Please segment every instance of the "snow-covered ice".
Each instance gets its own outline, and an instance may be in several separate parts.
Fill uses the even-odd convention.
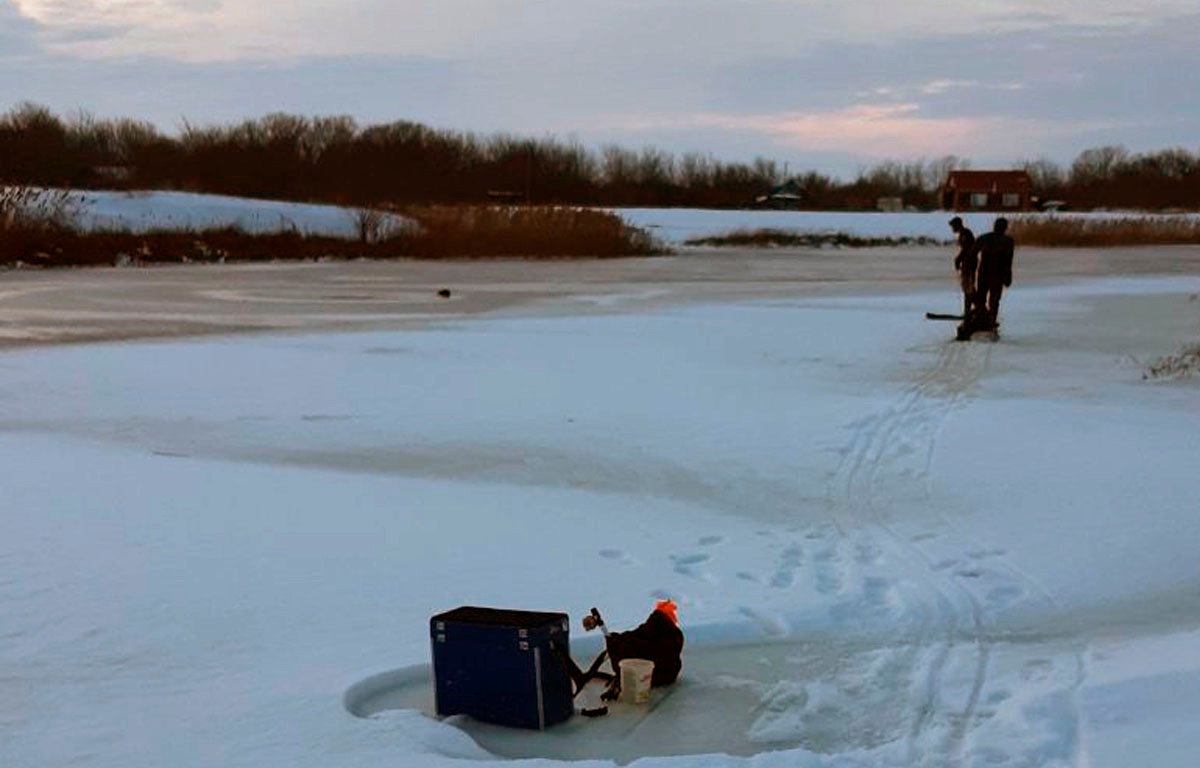
[[[538,756],[657,766],[1192,766],[1200,749],[1200,564],[1200,407],[1197,382],[1144,382],[1145,363],[1194,339],[1200,326],[1199,278],[1179,276],[1019,285],[1006,295],[1001,343],[952,343],[953,327],[921,318],[947,298],[928,294],[672,304],[584,316],[508,315],[438,322],[423,330],[94,345],[4,352],[0,364],[0,764],[17,768],[52,766],[444,766]],[[597,604],[614,628],[637,624],[659,595],[677,599],[688,640],[683,680],[646,721],[576,721],[541,735],[431,719],[420,712],[431,614],[466,603],[570,612],[575,619]],[[577,653],[596,647],[574,627]]]

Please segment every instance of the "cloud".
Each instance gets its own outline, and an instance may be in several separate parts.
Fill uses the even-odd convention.
[[[218,0],[15,0],[24,15],[52,29],[70,33],[81,29],[104,28],[122,31],[103,44],[72,33],[60,38],[59,50],[89,56],[125,56],[151,53],[188,60],[272,59],[310,55],[415,55],[469,59],[539,52],[548,60],[589,51],[601,56],[633,58],[667,67],[793,55],[829,42],[882,44],[939,33],[973,37],[1011,30],[1041,29],[1068,25],[1121,28],[1152,24],[1194,8],[1194,0],[1142,0],[1132,9],[1127,0],[1060,0],[1047,9],[1043,0],[920,0],[903,4],[903,8],[881,12],[876,0],[609,0],[400,0]]]
[[[921,116],[919,105],[913,103],[889,104],[857,104],[841,110],[768,114],[735,114],[703,113],[659,119],[628,121],[627,126],[632,130],[679,128],[717,129],[734,133],[754,133],[778,144],[808,151],[842,153],[878,158],[887,157],[953,154],[968,149],[973,139],[988,131],[987,124],[992,121],[975,118]]]
[[[37,49],[37,40],[38,28],[37,24],[21,15],[18,8],[9,0],[0,0],[0,56],[31,53]]]
[[[216,27],[216,14],[221,8],[221,0],[11,0],[23,16],[42,27],[44,41],[48,50],[83,55],[106,53],[165,51],[187,51],[182,41],[191,40],[193,45],[211,45],[211,34]]]
[[[974,88],[980,86],[980,81],[973,79],[964,79],[940,78],[926,83],[920,87],[920,91],[927,95],[940,95],[952,89],[965,88]]]

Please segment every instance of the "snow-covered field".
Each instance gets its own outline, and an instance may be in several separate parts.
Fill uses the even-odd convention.
[[[646,229],[664,242],[677,245],[693,239],[717,236],[740,230],[774,229],[799,233],[843,233],[866,238],[929,238],[948,241],[952,239],[947,220],[955,214],[942,211],[918,212],[861,212],[629,208],[613,210],[631,224]],[[1126,211],[1096,212],[1020,213],[1024,217],[1053,217],[1061,219],[1095,219],[1161,217],[1175,217],[1162,214],[1148,214]],[[962,213],[967,225],[979,233],[990,230],[997,213]]]
[[[84,191],[76,194],[76,222],[84,229],[120,229],[140,232],[156,229],[201,229],[215,227],[236,227],[252,233],[292,232],[350,238],[359,237],[358,209],[343,207],[180,192],[134,192]],[[947,223],[950,214],[942,211],[893,213],[867,212],[678,209],[666,208],[611,208],[631,225],[641,227],[669,245],[680,245],[690,239],[722,235],[737,230],[775,229],[801,233],[843,233],[863,237],[952,239]],[[1156,215],[1118,211],[1089,213],[1021,214],[1027,216],[1045,215],[1061,218],[1106,218],[1139,217]],[[995,214],[963,214],[969,226],[980,232],[990,229]],[[407,219],[392,215],[385,222],[394,229],[413,225]]]
[[[1200,751],[1200,473],[1200,392],[1195,381],[1143,382],[1144,365],[1200,333],[1200,276],[1019,285],[1006,295],[1001,343],[950,343],[953,327],[921,318],[946,304],[946,294],[683,303],[580,316],[562,312],[439,321],[424,330],[94,345],[4,352],[0,363],[0,763],[6,767],[415,766],[487,765],[507,757],[586,757],[655,766],[1193,766]],[[464,603],[571,612],[577,650],[588,650],[576,619],[597,604],[615,628],[638,623],[662,594],[677,599],[688,640],[683,680],[653,716],[633,728],[579,719],[544,735],[438,722],[363,685],[408,685],[427,677],[429,615]]]
[[[349,238],[359,238],[358,209],[345,207],[171,191],[131,192],[87,191],[74,194],[75,222],[85,230],[115,229],[142,232],[158,229],[198,229],[233,227],[251,233],[297,232],[302,234]],[[401,216],[387,215],[383,224],[399,228],[410,225]]]

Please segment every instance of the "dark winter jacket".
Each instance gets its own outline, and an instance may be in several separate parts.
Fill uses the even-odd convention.
[[[1015,243],[1011,237],[1005,234],[994,232],[989,232],[979,237],[975,242],[975,250],[979,256],[979,285],[999,285],[1010,286],[1012,278],[1012,267]]]
[[[684,642],[683,633],[673,621],[657,609],[640,625],[631,631],[611,633],[606,637],[606,646],[615,668],[619,660],[630,658],[646,659],[654,662],[652,686],[657,687],[674,683],[682,667],[681,655]]]
[[[976,265],[975,236],[970,228],[962,227],[957,234],[957,242],[959,250],[954,260],[955,269],[974,274]]]

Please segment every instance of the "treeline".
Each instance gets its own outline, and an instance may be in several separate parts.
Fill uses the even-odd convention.
[[[1060,200],[1075,208],[1130,208],[1151,210],[1200,208],[1200,153],[1177,148],[1144,153],[1132,153],[1120,146],[1106,146],[1084,150],[1067,169],[1045,159],[1026,163],[1021,166],[1029,172],[1034,188],[1043,200]]]
[[[776,185],[784,174],[774,162],[726,163],[695,153],[680,158],[651,148],[637,152],[612,146],[593,153],[577,143],[503,135],[486,137],[436,129],[408,121],[360,127],[351,117],[303,117],[279,113],[229,126],[184,126],[177,136],[165,136],[149,123],[129,119],[100,120],[85,116],[64,120],[41,106],[23,105],[0,117],[0,182],[83,188],[173,189],[267,198],[363,205],[398,204],[478,203],[494,200],[547,204],[568,203],[606,205],[689,206],[741,206]]]
[[[700,153],[676,155],[651,148],[635,151],[611,145],[592,151],[576,142],[454,132],[405,121],[360,127],[351,117],[309,117],[275,114],[229,126],[184,126],[178,135],[165,135],[148,122],[129,119],[101,120],[85,115],[64,119],[37,105],[23,104],[0,116],[0,182],[61,187],[125,189],[168,189],[356,205],[511,202],[621,206],[746,207],[787,181],[802,207],[822,209],[874,209],[880,197],[899,197],[906,206],[930,209],[939,206],[939,189],[949,171],[967,164],[952,156],[931,161],[887,162],[862,171],[850,182],[814,172],[791,175],[777,162],[761,158],[749,163],[724,162]],[[1059,199],[1075,207],[1200,208],[1200,156],[1181,149],[1137,155],[1115,146],[1084,151],[1068,169],[1043,159],[1022,164],[1033,176],[1035,192],[1042,200]]]

